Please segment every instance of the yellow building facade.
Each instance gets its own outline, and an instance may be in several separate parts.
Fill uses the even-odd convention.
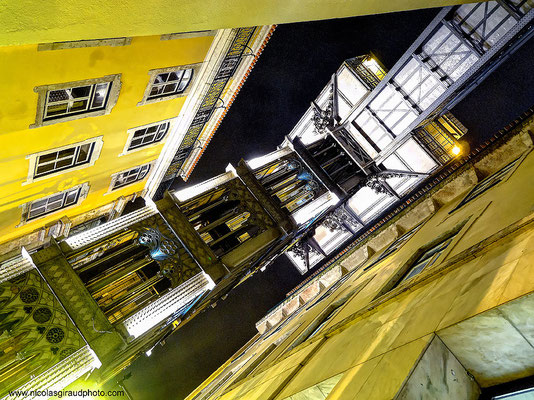
[[[494,398],[502,384],[534,375],[534,350],[532,346],[533,284],[533,215],[534,193],[530,182],[534,168],[533,141],[534,121],[532,109],[528,115],[497,135],[481,149],[457,163],[350,245],[336,258],[294,290],[257,324],[258,334],[252,339],[188,397],[189,400],[220,399],[267,399],[272,400],[329,399],[473,399]]]
[[[95,209],[120,198],[143,190],[144,184],[143,179],[110,193],[111,175],[134,166],[143,165],[156,160],[165,141],[160,141],[139,151],[123,152],[127,143],[129,129],[176,118],[184,102],[185,96],[158,102],[140,105],[149,81],[148,71],[166,66],[196,65],[203,62],[214,36],[162,41],[159,36],[132,38],[129,45],[88,47],[51,50],[40,50],[38,45],[7,47],[0,48],[2,55],[2,75],[10,79],[2,83],[2,95],[0,99],[4,113],[2,120],[1,156],[3,168],[9,174],[3,174],[0,236],[5,241],[30,232],[40,225],[57,220],[57,214],[49,214],[21,225],[21,205],[87,182],[90,186],[87,196],[78,206],[64,211],[64,215],[70,217]],[[80,118],[65,122],[59,119],[47,126],[35,127],[39,95],[33,88],[45,85],[82,81],[117,75],[118,96],[116,103],[107,115]],[[29,171],[32,155],[94,139],[102,142],[100,153],[93,162],[85,164],[83,168],[62,170],[59,174],[44,175],[41,179],[30,179],[34,171]]]
[[[4,172],[0,180],[2,199],[0,203],[0,246],[4,254],[23,246],[34,248],[52,236],[67,236],[70,230],[85,223],[96,223],[99,218],[112,219],[120,215],[127,202],[139,196],[152,197],[178,151],[186,140],[196,142],[196,153],[185,154],[183,174],[190,174],[199,151],[206,145],[224,114],[222,110],[213,110],[195,137],[190,136],[188,128],[203,100],[211,94],[205,90],[214,83],[226,57],[239,40],[240,29],[177,34],[0,47],[1,73],[0,160]],[[217,97],[228,103],[235,97],[272,31],[271,27],[248,28],[247,42],[240,43],[244,49],[247,44],[257,57],[237,57],[238,65],[229,78],[223,82]]]

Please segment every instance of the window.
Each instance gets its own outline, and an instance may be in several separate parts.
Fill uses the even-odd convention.
[[[286,351],[290,351],[302,343],[309,339],[313,337],[341,310],[341,306],[345,303],[349,296],[346,296],[343,300],[332,304],[313,322],[310,325],[295,341]]]
[[[170,125],[169,121],[164,123],[145,128],[140,129],[135,131],[131,142],[128,151],[136,148],[143,147],[149,144],[161,141],[168,131]]]
[[[79,165],[87,164],[90,160],[91,155],[94,149],[95,143],[92,143],[86,144],[59,151],[57,151],[38,156],[36,166],[34,177],[40,177],[58,171],[64,170]]]
[[[517,163],[519,159],[518,158],[505,166],[501,169],[483,180],[477,184],[459,204],[451,212],[451,213],[462,207],[464,205],[477,197],[485,192],[505,179],[507,175]]]
[[[422,223],[411,230],[407,232],[400,236],[393,242],[381,253],[377,259],[364,269],[364,271],[368,270],[381,261],[396,251],[416,233],[422,225]]]
[[[151,163],[143,165],[112,175],[112,181],[110,187],[110,191],[118,189],[133,183],[144,179],[147,175],[151,167]]]
[[[479,400],[530,400],[534,399],[534,393],[533,376],[528,376],[489,387],[483,388]]]
[[[148,99],[150,99],[182,93],[188,85],[192,77],[193,73],[193,69],[187,69],[174,72],[163,73],[156,75],[151,87]]]
[[[120,156],[124,155],[130,152],[144,148],[162,141],[170,130],[172,126],[173,121],[171,118],[170,120],[160,121],[156,123],[149,124],[133,128],[128,130],[128,138],[124,149]]]
[[[311,303],[306,309],[310,309],[330,295],[335,291],[353,275],[358,269],[356,267],[355,269],[346,274],[340,278],[327,289],[323,294],[318,296],[318,298]]]
[[[120,74],[94,79],[58,84],[39,86],[34,89],[39,95],[37,110],[36,122],[30,128],[53,124],[59,122],[67,121],[90,116],[96,116],[108,114],[116,103],[120,87]]]
[[[91,111],[105,108],[105,103],[107,99],[111,83],[105,83],[48,91],[46,102],[44,120],[48,120],[62,117],[66,115],[90,112]]]
[[[94,165],[99,156],[103,144],[102,137],[98,137],[74,144],[33,154],[27,157],[30,161],[29,165],[28,178],[26,183],[30,183],[38,179],[43,178],[62,173],[63,171],[83,168]]]
[[[193,79],[199,71],[201,63],[158,69],[149,71],[150,78],[142,100],[138,105],[185,96],[189,90]]]
[[[426,268],[431,266],[436,263],[436,261],[444,252],[450,244],[454,239],[458,232],[457,232],[450,236],[449,236],[422,253],[414,262],[406,274],[399,282],[399,283],[407,280],[418,274]]]
[[[32,201],[23,205],[23,210],[21,223],[19,226],[27,222],[47,215],[68,207],[76,205],[80,203],[86,197],[89,187],[88,183],[83,184],[37,200]]]
[[[337,305],[338,306],[334,306],[330,309],[331,311],[321,319],[316,328],[311,331],[309,335],[305,336],[302,342],[311,338],[315,336],[325,325],[340,311],[342,303]]]

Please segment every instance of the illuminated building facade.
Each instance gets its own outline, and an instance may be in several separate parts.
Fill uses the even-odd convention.
[[[139,341],[127,344],[126,339],[141,336],[145,331],[190,306],[191,301],[212,287],[212,281],[182,247],[167,239],[174,235],[150,207],[127,215],[126,220],[132,222],[149,218],[155,231],[137,226],[110,238],[110,226],[128,227],[120,218],[127,203],[137,198],[158,199],[176,176],[187,177],[239,91],[273,31],[274,26],[265,26],[148,36],[0,47],[2,75],[11,78],[3,81],[0,102],[5,112],[0,121],[3,174],[1,178],[2,196],[0,207],[0,350],[0,398],[15,388],[58,390],[105,363],[96,380],[110,378],[116,361],[119,370],[141,351]],[[92,243],[80,253],[79,243],[71,248],[65,242],[85,231],[105,232],[105,243]],[[171,255],[187,264],[184,268],[172,265]],[[158,334],[148,341],[144,335],[143,346],[158,341]],[[120,263],[113,251],[120,245]],[[111,326],[120,322],[123,332]],[[163,267],[157,263],[167,258]]]
[[[520,46],[532,36],[532,5],[527,2],[491,2],[443,8],[388,73],[371,57],[360,57],[345,62],[286,139],[282,145],[293,145],[296,151],[302,153],[307,151],[306,162],[317,167],[318,174],[340,198],[337,210],[313,231],[309,231],[285,253],[302,273],[325,259],[337,246],[353,237],[355,232],[366,229],[372,221],[390,208],[400,199],[424,181],[424,174],[438,174],[451,159],[468,150],[464,144],[457,142],[466,131],[448,111]],[[367,177],[364,185],[355,185],[348,177],[354,168],[364,173]],[[372,164],[382,171],[365,169]],[[333,153],[332,145],[340,150]],[[325,136],[329,140],[322,145]]]
[[[144,69],[145,85],[129,85],[117,65],[89,78],[72,77],[39,82],[32,97],[34,108],[20,109],[30,122],[21,117],[11,122],[19,124],[6,135],[16,147],[18,129],[44,133],[30,145],[45,147],[47,151],[35,149],[29,156],[7,158],[31,195],[10,181],[12,201],[5,204],[4,237],[15,243],[12,254],[6,254],[1,265],[2,332],[2,395],[17,387],[64,387],[84,375],[91,382],[105,382],[208,306],[212,306],[238,284],[285,252],[303,273],[351,238],[359,237],[379,215],[401,203],[417,187],[450,167],[462,146],[458,140],[465,131],[447,110],[529,36],[532,16],[529,3],[514,1],[445,8],[399,61],[387,74],[374,58],[366,56],[346,61],[300,122],[275,152],[228,167],[225,173],[180,191],[164,191],[174,176],[187,177],[225,112],[217,103],[230,104],[245,77],[273,27],[235,29],[221,33],[223,51],[212,53],[213,44],[204,48],[213,57],[196,72],[193,61],[152,65]],[[152,109],[184,98],[175,93],[163,102],[167,91],[186,89],[198,75],[206,77],[183,103],[184,112],[163,147],[157,139],[165,135],[166,118],[156,128],[141,122],[118,129],[123,135],[104,133],[97,123],[100,118],[109,120],[121,104],[121,92],[137,100],[129,106]],[[71,234],[61,227],[39,234],[48,238],[21,250],[17,250],[33,241],[28,234],[58,220],[60,209],[69,220],[85,216],[71,226],[91,221],[90,215],[120,194],[138,195],[140,190],[146,205],[138,210],[84,227]],[[122,170],[114,163],[130,157],[148,157],[148,152],[134,150],[146,141],[161,147],[152,164],[144,159]],[[159,46],[191,38],[187,35],[131,39],[110,49],[157,42]],[[44,45],[39,56],[92,48],[88,42],[64,48],[62,44]],[[58,128],[73,141],[42,145],[58,136],[43,132]],[[5,52],[37,52],[36,46],[15,47]],[[93,63],[102,53],[97,51],[84,61]],[[97,133],[88,137],[76,137],[80,131]],[[179,51],[162,54],[166,57],[185,54]],[[84,70],[65,69],[78,75]],[[16,227],[22,219],[29,224]],[[141,63],[130,65],[141,70]]]
[[[161,198],[164,190],[177,175],[187,177],[191,172],[200,153],[207,144],[260,54],[275,27],[268,26],[143,37],[136,37],[0,47],[2,62],[0,72],[9,79],[3,81],[0,102],[6,112],[0,123],[1,164],[6,173],[0,179],[2,198],[0,205],[0,251],[5,254],[24,246],[29,250],[43,245],[52,237],[67,236],[118,217],[128,202],[138,197]]]
[[[531,337],[534,306],[533,257],[532,246],[534,239],[533,214],[534,192],[530,183],[534,166],[534,113],[532,109],[468,156],[462,157],[422,191],[410,196],[404,205],[393,211],[362,234],[336,258],[292,291],[256,325],[258,333],[191,394],[186,400],[229,399],[265,400],[385,399],[528,399],[534,391],[534,361]]]

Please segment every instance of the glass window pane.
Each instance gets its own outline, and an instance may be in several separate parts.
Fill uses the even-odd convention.
[[[98,108],[104,106],[104,104],[108,91],[109,83],[104,83],[106,84],[100,84],[96,85],[95,92],[93,97],[93,101],[91,107],[94,108]]]
[[[88,102],[89,103],[87,99],[79,101],[77,101],[73,102],[69,109],[69,111],[74,112],[78,112],[86,110],[88,106]]]
[[[58,154],[57,152],[53,152],[51,153],[39,156],[37,163],[40,164],[47,163],[51,161],[55,160]]]
[[[139,180],[144,178],[148,172],[150,168],[150,165],[145,165],[147,166],[143,166],[140,173],[138,178]]]
[[[158,128],[158,125],[154,125],[156,126],[152,126],[146,129],[146,133],[151,134],[156,132]]]
[[[135,130],[133,137],[134,138],[138,138],[144,136],[144,134],[145,134],[147,130],[145,129],[140,129],[136,131]]]
[[[134,148],[142,144],[142,138],[137,138],[139,139],[133,139],[130,144],[130,149],[133,148]]]
[[[48,173],[54,170],[54,167],[55,163],[48,163],[50,164],[39,165],[36,170],[36,175],[40,175]]]
[[[403,280],[407,280],[414,276],[418,274],[425,268],[428,263],[428,261],[422,262],[424,263],[419,264],[413,268]]]
[[[180,92],[184,91],[187,86],[188,82],[188,81],[184,79],[184,80],[181,81],[178,87],[177,91]]]
[[[55,102],[67,100],[69,99],[69,96],[66,90],[54,90],[49,92],[48,102]]]
[[[177,85],[176,83],[173,84],[165,85],[163,92],[164,94],[168,94],[173,93],[176,91]]]
[[[157,87],[153,87],[151,90],[149,97],[154,96],[155,96],[159,95],[162,91],[163,87],[161,86]]]
[[[89,86],[85,86],[73,88],[71,90],[71,96],[74,98],[88,97],[90,93],[91,89],[91,85]]]
[[[58,104],[50,105],[47,108],[46,112],[47,116],[52,116],[64,114],[68,111],[67,110],[68,103],[62,103]]]
[[[167,132],[169,127],[169,123],[168,122],[160,125],[159,126],[158,133],[157,133],[155,141],[156,140],[160,140],[164,137]]]
[[[44,207],[35,207],[35,209],[32,205],[31,208],[28,214],[28,219],[32,219],[37,217],[45,213],[45,211],[46,211]]]
[[[73,204],[76,202],[79,190],[75,190],[68,193],[65,200],[65,206],[72,204]]]
[[[59,169],[71,166],[73,163],[73,159],[71,158],[64,158],[66,159],[61,159],[57,161],[55,165],[55,169]]]
[[[157,84],[164,83],[166,82],[169,75],[168,73],[164,73],[156,76],[154,83]]]
[[[191,78],[193,71],[192,69],[186,69],[188,70],[184,70],[183,73],[182,80],[187,80],[188,82]]]
[[[91,143],[92,144],[87,144],[80,146],[80,148],[77,159],[76,163],[78,164],[86,162],[88,162],[93,144]]]
[[[175,81],[179,80],[182,74],[182,71],[177,71],[179,72],[172,72],[169,74],[169,78],[168,78],[167,82],[174,81]]]
[[[31,204],[31,208],[36,208],[45,207],[47,203],[47,198],[35,201]]]
[[[147,144],[152,143],[155,135],[153,134],[148,134],[150,135],[146,135],[142,140],[142,143],[145,144]]]
[[[50,212],[55,211],[61,208],[62,208],[63,202],[62,200],[63,199],[52,202],[49,202],[48,206],[47,204],[47,212]]]
[[[62,150],[57,153],[58,154],[57,158],[60,159],[68,157],[73,157],[75,153],[75,149],[77,148],[69,148],[71,149]]]
[[[49,197],[48,200],[49,204],[51,202],[53,202],[64,199],[63,198],[63,193],[58,193]]]

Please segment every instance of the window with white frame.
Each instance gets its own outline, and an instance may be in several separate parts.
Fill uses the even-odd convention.
[[[113,175],[112,180],[110,187],[110,191],[112,191],[142,180],[146,177],[151,167],[151,163],[139,166],[133,168]]]
[[[201,63],[171,67],[151,70],[149,72],[150,78],[142,100],[138,105],[186,96],[191,86],[192,81],[200,69]]]
[[[120,74],[94,79],[58,84],[39,86],[34,89],[39,95],[36,120],[35,124],[29,127],[37,127],[54,123],[92,116],[96,116],[108,114],[116,103],[120,88]]]
[[[167,72],[156,75],[152,83],[148,97],[150,99],[172,95],[184,92],[192,78],[193,74],[193,69],[186,69],[171,72]]]
[[[123,155],[127,153],[162,141],[166,136],[170,129],[172,124],[172,120],[168,120],[133,128],[128,130],[128,139],[124,151],[120,154]]]
[[[110,82],[81,86],[70,88],[47,91],[44,121],[68,115],[88,112],[103,109],[109,93],[111,86]]]
[[[77,204],[79,204],[86,197],[89,187],[89,183],[84,183],[84,184],[65,190],[43,198],[29,202],[23,205],[22,223],[36,219]]]
[[[93,150],[94,152],[95,142],[64,149],[37,156],[34,178],[50,174],[52,173],[88,163],[89,163]]]
[[[38,153],[27,156],[30,161],[28,175],[28,179],[26,183],[30,183],[37,179],[61,173],[68,170],[78,169],[93,165],[98,158],[103,144],[102,137],[97,137],[85,141]]]

